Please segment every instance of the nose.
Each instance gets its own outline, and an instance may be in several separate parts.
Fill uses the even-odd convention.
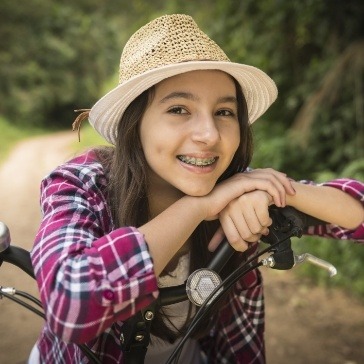
[[[212,145],[220,140],[220,132],[215,121],[213,116],[205,114],[197,116],[193,123],[192,140],[199,143],[203,143],[207,145]]]

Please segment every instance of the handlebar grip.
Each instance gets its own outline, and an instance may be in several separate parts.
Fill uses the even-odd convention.
[[[324,221],[316,218],[312,216],[298,210],[290,206],[286,206],[285,208],[281,209],[281,212],[287,219],[292,221],[295,225],[301,227],[299,228],[305,229],[309,227],[310,226],[314,226],[318,225],[327,224],[328,223]]]
[[[0,253],[0,261],[3,262],[7,262],[16,266],[22,270],[30,276],[30,277],[35,278],[33,267],[31,262],[30,253],[26,250],[22,248],[15,246],[9,246],[6,250]]]
[[[291,221],[298,230],[299,234],[301,234],[302,230],[307,228],[309,226],[322,224],[326,223],[324,221],[317,219],[298,210],[290,206],[286,206],[285,208],[276,208],[271,209],[270,214],[273,220],[273,223],[271,227],[273,231],[271,231],[270,235],[274,235],[274,229],[282,223],[286,221]],[[210,262],[206,268],[214,271],[220,273],[223,268],[229,260],[233,255],[235,251],[229,243],[225,237],[216,250]],[[268,240],[269,242],[269,237],[267,238],[264,237],[262,240]],[[278,215],[272,211],[275,209]],[[280,217],[284,217],[282,221]],[[275,235],[274,238],[278,238]]]

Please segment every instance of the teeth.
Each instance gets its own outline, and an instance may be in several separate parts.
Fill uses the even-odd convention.
[[[201,166],[205,166],[213,164],[216,160],[216,157],[206,158],[197,158],[185,156],[180,155],[178,157],[182,162],[193,165]]]

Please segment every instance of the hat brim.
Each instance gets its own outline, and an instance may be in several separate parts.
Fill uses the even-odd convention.
[[[248,110],[249,122],[252,123],[262,115],[276,99],[278,94],[276,86],[274,82],[266,73],[255,67],[247,65],[230,62],[216,61],[192,61],[188,62],[169,65],[159,68],[153,69],[128,80],[120,84],[109,92],[98,101],[92,108],[89,115],[89,120],[91,124],[106,140],[112,144],[116,144],[117,130],[118,123],[126,109],[134,99],[147,89],[165,79],[176,75],[192,71],[201,70],[219,70],[227,73],[236,79],[241,86],[247,103]]]

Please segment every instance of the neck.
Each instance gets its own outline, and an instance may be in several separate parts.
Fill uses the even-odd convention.
[[[182,192],[163,180],[153,172],[149,170],[148,180],[149,178],[148,193],[148,198],[150,217],[148,218],[152,219],[168,208],[178,200],[184,196]]]
[[[173,188],[156,188],[150,187],[148,192],[148,199],[151,217],[149,218],[154,218],[173,204],[178,200],[183,197],[183,193]]]

